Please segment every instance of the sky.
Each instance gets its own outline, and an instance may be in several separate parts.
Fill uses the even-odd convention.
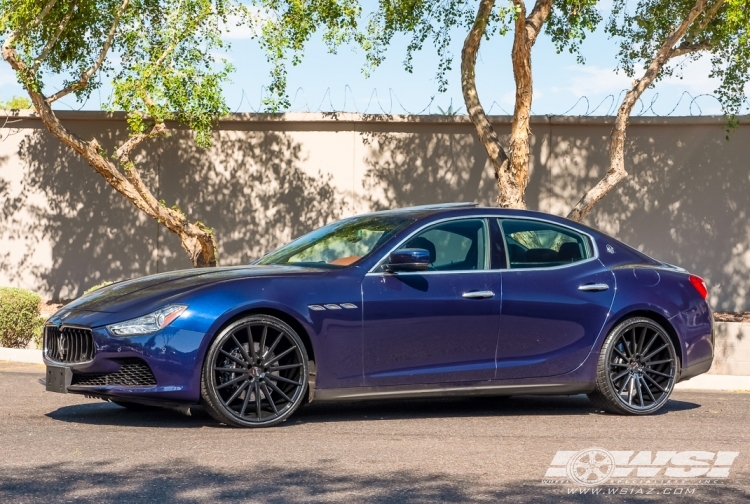
[[[364,55],[350,47],[341,47],[336,55],[329,54],[326,46],[318,39],[313,38],[306,48],[302,64],[289,68],[288,91],[292,104],[290,112],[337,111],[367,113],[418,114],[437,114],[451,106],[460,113],[465,113],[460,84],[460,53],[465,33],[456,29],[452,35],[451,50],[455,57],[447,91],[440,94],[435,76],[438,60],[436,52],[429,44],[415,57],[413,73],[405,72],[403,63],[408,38],[396,38],[386,54],[386,61],[367,79],[362,72]],[[548,36],[541,35],[532,51],[534,94],[532,113],[542,115],[613,115],[631,79],[614,71],[616,65],[617,41],[609,39],[601,28],[587,37],[581,50],[587,62],[582,66],[568,53],[557,54]],[[719,84],[708,77],[711,62],[706,57],[685,66],[682,79],[674,77],[659,82],[656,87],[645,92],[632,115],[705,115],[722,113],[718,103],[712,94]],[[236,68],[224,90],[228,106],[234,112],[263,112],[262,99],[270,68],[250,29],[233,29],[230,37],[231,49],[224,55]],[[482,42],[476,68],[478,94],[487,113],[500,115],[513,113],[514,84],[510,59],[512,36],[496,37]],[[55,103],[55,109],[97,110],[106,103],[111,88],[105,83],[86,103],[78,103],[72,95]],[[24,93],[9,65],[0,60],[0,101]],[[608,2],[601,2],[604,18],[608,15]],[[363,4],[372,6],[373,0],[366,0]]]

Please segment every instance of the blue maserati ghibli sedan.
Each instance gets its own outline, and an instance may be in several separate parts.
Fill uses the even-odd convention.
[[[312,401],[431,397],[455,395],[588,394],[595,408],[617,414],[642,415],[655,412],[665,405],[676,383],[710,370],[714,349],[713,318],[703,280],[678,267],[660,262],[598,231],[566,219],[536,212],[479,207],[473,204],[445,204],[379,212],[347,218],[318,229],[245,266],[175,271],[115,283],[77,299],[52,316],[45,327],[46,390],[99,398],[128,407],[152,405],[182,408],[200,404],[221,423],[241,427],[271,426],[287,419],[300,405]]]

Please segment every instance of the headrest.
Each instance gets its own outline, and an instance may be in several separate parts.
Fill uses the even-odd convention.
[[[562,261],[571,262],[582,259],[582,257],[579,244],[574,242],[566,242],[561,245],[558,254],[558,261]]]

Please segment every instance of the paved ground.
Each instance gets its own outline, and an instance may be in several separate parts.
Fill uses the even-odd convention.
[[[9,502],[309,502],[500,502],[627,502],[654,501],[738,503],[750,500],[750,437],[747,420],[750,409],[750,393],[676,391],[663,413],[642,419],[594,413],[585,397],[516,397],[504,400],[491,398],[309,405],[280,427],[258,430],[238,430],[219,426],[203,413],[189,417],[170,411],[135,413],[107,403],[77,396],[46,393],[37,380],[43,376],[43,367],[0,363],[0,503]],[[600,495],[579,495],[576,487],[541,482],[557,450],[579,450],[596,446],[611,450],[740,451],[728,478],[719,485],[688,485],[615,487],[627,494],[607,495],[612,487],[602,486]],[[649,491],[682,488],[683,495],[643,495]]]

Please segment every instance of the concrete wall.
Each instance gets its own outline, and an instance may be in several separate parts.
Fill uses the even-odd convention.
[[[220,123],[209,151],[196,149],[187,131],[177,130],[169,137],[148,144],[140,155],[142,173],[159,198],[181,207],[191,219],[200,220],[215,228],[222,265],[244,263],[301,233],[341,217],[369,210],[448,201],[475,201],[491,205],[496,195],[491,167],[468,119],[439,116],[384,117],[343,114],[289,114],[284,116],[236,115]],[[625,166],[631,176],[595,207],[587,222],[656,257],[706,277],[713,307],[722,310],[750,310],[750,169],[750,126],[740,126],[727,142],[722,118],[632,118]],[[49,298],[72,298],[98,282],[191,266],[175,237],[141,214],[107,185],[86,163],[48,134],[37,118],[29,114],[10,117],[0,131],[0,284],[33,288]],[[599,179],[607,167],[607,140],[612,123],[608,118],[534,117],[533,123],[532,174],[527,199],[530,208],[564,215],[586,189]],[[123,118],[96,112],[59,113],[65,124],[85,138],[95,136],[109,149],[126,134]],[[509,133],[509,117],[491,118],[500,134]]]
[[[750,323],[726,322],[716,324],[716,343],[714,361],[711,369],[709,373],[714,374],[737,375],[750,375]]]

